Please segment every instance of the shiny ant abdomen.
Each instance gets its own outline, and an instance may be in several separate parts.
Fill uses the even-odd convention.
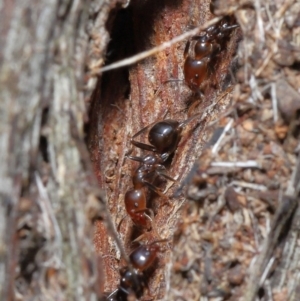
[[[125,206],[127,213],[135,224],[138,226],[145,227],[149,227],[150,217],[148,217],[146,213],[150,210],[148,208],[147,210],[146,201],[146,197],[145,192],[141,189],[133,189],[135,190],[130,190],[126,192],[125,197]]]
[[[200,90],[201,85],[206,78],[207,74],[209,59],[210,58],[202,59],[193,59],[192,57],[188,56],[185,60],[184,67],[184,71],[185,81],[188,86],[191,90],[195,92],[199,92]]]
[[[135,171],[132,177],[132,180],[134,188],[126,192],[124,200],[127,213],[131,218],[135,225],[145,228],[149,228],[150,224],[156,229],[153,223],[153,217],[154,215],[151,209],[147,208],[146,192],[145,189],[147,187],[161,196],[164,196],[160,190],[150,182],[154,180],[157,175],[160,175],[170,179],[173,179],[162,172],[165,170],[164,166],[155,163],[157,160],[150,155],[143,158],[137,157],[129,157],[134,160],[143,162]]]

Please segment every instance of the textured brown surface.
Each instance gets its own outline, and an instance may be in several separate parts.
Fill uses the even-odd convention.
[[[166,289],[166,267],[171,257],[173,246],[172,241],[180,216],[181,209],[185,201],[184,195],[177,197],[172,196],[179,187],[179,183],[186,177],[207,139],[211,134],[209,129],[205,129],[205,125],[223,111],[225,106],[228,101],[227,92],[218,91],[211,85],[204,99],[200,101],[182,82],[161,84],[167,79],[182,79],[184,41],[164,51],[129,68],[129,81],[130,93],[128,98],[124,97],[126,83],[120,71],[108,74],[105,83],[97,109],[93,110],[94,115],[92,124],[97,124],[99,133],[94,135],[94,141],[100,140],[100,150],[95,152],[93,157],[99,182],[106,193],[109,206],[113,220],[116,226],[126,214],[124,206],[124,193],[132,187],[131,174],[138,165],[124,158],[125,154],[131,149],[130,137],[143,127],[153,122],[166,118],[183,121],[197,112],[203,111],[203,116],[196,119],[185,127],[181,141],[169,167],[169,175],[178,180],[174,183],[161,183],[159,187],[166,188],[166,200],[152,193],[148,194],[149,202],[148,206],[154,210],[155,216],[155,222],[159,230],[159,235],[170,240],[159,257],[156,268],[151,270],[150,288],[156,299],[160,299],[164,296]],[[208,9],[208,2],[202,1],[162,1],[158,3],[151,1],[143,2],[137,1],[133,4],[132,11],[133,29],[131,38],[133,43],[133,51],[138,52],[149,49],[182,33],[195,26],[199,26],[212,17]],[[105,257],[106,276],[105,291],[112,291],[119,282],[118,268],[126,263],[121,259],[112,239],[107,239],[103,225],[99,222],[95,240],[97,251]],[[125,218],[121,225],[120,236],[128,253],[132,250],[131,241],[141,233],[133,225],[129,218]],[[229,41],[228,47],[231,51],[224,51],[216,72],[216,78],[210,82],[221,81],[227,71],[228,61],[226,57],[231,58],[234,48]],[[153,233],[149,233],[149,237],[145,238],[140,242],[152,241],[158,238]],[[142,154],[139,150],[135,149],[133,155]],[[145,134],[137,138],[145,141]],[[191,104],[195,107],[189,112]],[[158,95],[154,93],[160,88]],[[215,100],[217,105],[212,105]]]
[[[150,288],[141,299],[148,300],[272,300],[276,301],[299,300],[299,214],[298,203],[300,186],[299,133],[299,52],[299,2],[292,0],[218,1],[223,14],[234,13],[240,25],[219,55],[210,75],[201,101],[182,83],[161,83],[171,78],[182,79],[183,53],[186,40],[128,67],[100,75],[101,66],[149,49],[211,19],[207,1],[191,0],[172,1],[134,0],[129,3],[113,1],[27,1],[3,1],[0,10],[0,154],[0,300],[101,300],[101,292],[114,290],[119,284],[119,268],[126,265],[126,256],[134,247],[132,241],[145,231],[134,226],[126,216],[123,194],[132,187],[131,176],[138,164],[126,159],[125,155],[131,148],[130,137],[145,125],[163,118],[171,118],[181,121],[198,112],[204,113],[186,126],[177,150],[169,163],[168,172],[177,182],[158,181],[157,186],[166,190],[165,199],[148,191],[148,205],[154,212],[158,234],[151,230],[140,239],[141,244],[156,240],[158,236],[169,239],[161,247],[158,259],[145,273]],[[239,39],[238,56],[233,55]],[[146,134],[136,138],[145,142]],[[135,148],[133,154],[145,154]],[[113,232],[120,224],[120,231]]]
[[[101,296],[102,270],[100,256],[96,255],[93,245],[93,226],[92,221],[105,211],[101,203],[101,195],[90,162],[89,155],[84,140],[84,124],[87,119],[85,99],[94,88],[90,63],[94,60],[103,60],[108,38],[105,25],[109,13],[117,4],[113,1],[28,1],[1,1],[0,10],[0,148],[1,157],[0,164],[0,300],[93,300]],[[93,29],[101,34],[101,39],[97,41],[93,40]]]
[[[266,3],[256,7],[256,11],[250,7],[240,9],[236,13],[244,37],[239,49],[240,62],[243,66],[236,77],[241,81],[235,87],[232,100],[232,106],[227,109],[227,117],[220,120],[219,126],[226,126],[227,130],[224,136],[220,135],[213,145],[203,151],[189,177],[186,188],[188,195],[196,203],[190,203],[182,217],[182,223],[178,241],[174,248],[174,257],[170,269],[174,271],[170,278],[170,290],[167,299],[198,300],[204,296],[211,300],[215,298],[230,300],[298,300],[297,282],[292,279],[298,275],[296,266],[299,256],[295,242],[298,236],[294,227],[298,224],[299,160],[295,154],[299,139],[297,115],[299,96],[287,81],[299,89],[290,78],[284,78],[284,73],[295,76],[299,72],[287,67],[296,62],[292,51],[293,37],[299,29],[295,24],[288,26],[288,21],[282,28],[281,35],[286,41],[282,44],[274,38],[273,29],[295,9],[292,2],[279,3],[271,7]],[[290,47],[288,63],[283,57],[279,63],[277,56]],[[269,26],[271,21],[275,27]]]
[[[101,153],[105,156],[99,161],[101,170],[109,173],[101,181],[107,195],[112,217],[116,226],[126,214],[124,210],[124,193],[131,188],[130,175],[137,165],[123,158],[130,148],[129,137],[145,126],[166,116],[180,121],[197,112],[203,112],[203,116],[187,126],[169,168],[170,175],[178,180],[173,184],[167,185],[166,194],[172,206],[157,196],[149,194],[149,206],[155,211],[155,220],[161,237],[170,239],[149,276],[150,289],[155,299],[176,300],[198,300],[202,298],[228,300],[254,300],[259,292],[261,298],[271,297],[275,300],[297,299],[297,292],[286,285],[295,277],[285,273],[281,268],[291,266],[295,269],[298,253],[295,248],[295,234],[289,227],[296,218],[297,198],[299,189],[296,185],[299,177],[297,158],[294,152],[297,148],[298,124],[294,117],[299,105],[299,85],[296,80],[299,72],[289,67],[298,62],[297,49],[297,4],[277,2],[272,5],[256,2],[253,7],[248,4],[239,8],[232,6],[241,28],[237,30],[221,54],[215,70],[209,78],[205,96],[200,102],[182,83],[168,83],[164,85],[158,95],[154,95],[163,82],[171,78],[182,78],[183,53],[185,42],[177,44],[166,50],[129,68],[129,97],[114,99],[116,107],[108,109],[109,96],[117,93],[115,82],[111,82],[113,92],[104,93],[102,123]],[[210,19],[207,1],[152,2],[133,2],[132,14],[133,26],[131,38],[134,52],[142,52]],[[119,258],[113,243],[101,237],[97,241],[98,251],[105,256],[107,281],[104,290],[111,291],[118,283],[118,268],[126,263]],[[235,86],[228,86],[228,65],[234,55],[236,44],[242,31],[243,37],[238,54],[241,67],[236,75],[237,82]],[[121,227],[120,236],[128,253],[132,248],[130,242],[141,233],[134,231],[130,220],[126,218]],[[282,41],[274,34],[281,21],[285,22],[281,29]],[[226,13],[231,7],[222,3],[221,10]],[[147,239],[151,241],[157,239],[150,233]],[[195,202],[186,202],[185,194]],[[112,136],[116,142],[112,149],[111,144]],[[206,144],[213,135],[215,139]],[[147,137],[141,136],[143,142]]]

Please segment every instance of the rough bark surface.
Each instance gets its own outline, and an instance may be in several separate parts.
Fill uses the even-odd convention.
[[[148,243],[162,238],[170,240],[150,273],[149,288],[157,300],[162,299],[166,292],[167,283],[166,267],[172,255],[174,233],[181,218],[181,210],[186,201],[184,194],[174,197],[179,185],[188,174],[213,130],[208,124],[220,115],[229,101],[228,87],[223,83],[236,48],[236,36],[226,44],[229,51],[223,51],[205,96],[201,100],[191,92],[183,82],[162,84],[169,79],[183,79],[183,54],[186,41],[175,45],[168,49],[129,68],[127,75],[125,70],[114,71],[106,75],[94,96],[95,101],[92,111],[91,124],[95,125],[90,136],[89,143],[96,172],[100,185],[104,189],[113,221],[116,227],[121,223],[119,234],[128,255],[135,247],[131,242],[144,232],[134,226],[129,218],[122,219],[127,215],[124,204],[124,195],[132,186],[131,176],[139,164],[129,161],[125,156],[132,148],[130,137],[147,125],[165,118],[183,121],[199,112],[203,112],[202,116],[189,123],[185,128],[177,151],[169,164],[168,173],[176,179],[175,183],[160,183],[160,188],[165,188],[165,199],[149,192],[147,205],[154,211],[155,217],[154,221],[160,233],[147,232],[141,243]],[[133,2],[127,17],[127,25],[130,29],[129,36],[124,35],[118,40],[121,45],[131,45],[127,52],[138,53],[154,47],[179,35],[194,27],[201,25],[213,17],[209,9],[209,1],[189,1],[159,1]],[[107,237],[104,225],[99,221],[95,241],[97,250],[105,256],[105,291],[110,292],[116,288],[120,280],[119,269],[126,264],[114,241]],[[140,155],[145,153],[134,148],[133,155]],[[146,134],[136,138],[146,143]],[[215,87],[224,85],[219,90]],[[114,60],[122,58],[123,54]]]
[[[136,238],[143,244],[166,238],[155,262],[145,273],[148,286],[140,300],[299,300],[299,179],[300,175],[299,152],[299,61],[300,4],[296,1],[214,1],[216,15],[234,15],[239,25],[232,33],[214,64],[203,97],[195,96],[183,82],[164,82],[170,79],[183,79],[183,71],[185,40],[155,55],[128,67],[101,74],[101,66],[152,48],[212,19],[209,0],[117,1],[49,0],[37,1],[4,0],[0,4],[0,175],[0,300],[98,300],[118,287],[120,280],[119,268],[128,265],[127,256],[136,246],[133,242]],[[124,204],[124,195],[132,186],[132,175],[139,164],[125,158],[128,153],[138,156],[146,152],[131,146],[130,138],[143,127],[162,119],[186,120],[200,111],[199,116],[186,125],[176,152],[168,162],[167,171],[176,181],[159,181],[155,184],[165,191],[165,198],[147,191],[148,207],[153,210],[157,233],[136,227],[127,216]],[[147,130],[137,140],[147,143]]]
[[[101,259],[94,254],[92,220],[101,214],[100,196],[84,141],[83,125],[87,120],[85,98],[93,87],[93,74],[97,60],[101,63],[108,40],[108,36],[105,26],[110,11],[117,5],[113,1],[48,1],[1,1],[0,21],[1,35],[0,46],[1,50],[0,91],[1,105],[0,146],[1,150],[0,183],[1,206],[0,211],[0,300],[28,300],[33,298],[41,300],[91,300],[100,295],[103,274],[100,269]],[[101,40],[91,40],[95,31],[101,34]]]

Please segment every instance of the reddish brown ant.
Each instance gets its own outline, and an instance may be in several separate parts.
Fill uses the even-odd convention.
[[[144,288],[147,286],[144,275],[144,271],[146,270],[153,264],[157,257],[157,253],[161,251],[160,247],[157,243],[167,242],[167,240],[158,240],[160,241],[155,241],[150,244],[141,245],[132,252],[129,256],[131,267],[128,266],[121,269],[120,272],[121,277],[120,284],[118,289],[108,296],[106,300],[113,301],[127,301],[129,296],[134,296],[139,299],[142,296]]]
[[[144,190],[146,185],[153,185],[145,180],[152,174],[148,168],[141,164],[136,170],[132,178],[134,189],[127,191],[125,195],[125,204],[126,210],[128,214],[131,218],[134,223],[138,226],[144,227],[148,227],[149,221],[153,221],[148,214],[147,216],[147,211],[152,217],[153,215],[152,210],[146,207],[146,194]]]
[[[191,40],[187,42],[184,52],[185,63],[184,64],[184,75],[186,83],[192,91],[202,94],[203,87],[208,77],[212,72],[217,62],[218,53],[224,48],[224,44],[229,36],[231,31],[239,25],[235,24],[232,24],[232,18],[228,17],[225,17],[216,24],[211,26],[206,29],[203,35],[199,36],[194,36]]]
[[[144,150],[152,151],[154,154],[149,154],[143,157],[137,157],[126,155],[129,159],[137,161],[141,163],[139,167],[135,171],[132,178],[134,189],[126,191],[125,198],[125,206],[128,214],[136,225],[141,227],[148,228],[150,222],[153,229],[159,237],[158,232],[154,223],[153,222],[153,211],[147,207],[145,188],[146,186],[164,198],[166,196],[155,186],[148,180],[153,180],[157,176],[161,176],[172,181],[176,181],[165,173],[166,168],[163,164],[176,149],[180,140],[183,127],[189,122],[201,114],[196,114],[185,121],[180,122],[170,119],[165,120],[148,125],[138,132],[132,137],[131,142],[134,146],[138,147]],[[151,127],[148,134],[148,139],[151,144],[145,144],[133,139],[145,132],[150,127]],[[123,218],[117,227],[120,228]]]
[[[136,225],[144,227],[148,227],[149,221],[153,220],[145,213],[149,212],[153,216],[152,210],[146,207],[146,195],[144,189],[147,185],[152,190],[162,196],[162,192],[148,180],[153,180],[156,175],[160,175],[170,180],[174,180],[165,173],[164,174],[165,168],[161,163],[166,161],[170,154],[174,152],[178,144],[182,128],[185,123],[180,123],[174,120],[165,120],[151,125],[144,128],[134,135],[131,140],[131,143],[137,147],[154,152],[154,154],[150,154],[146,156],[142,157],[127,156],[129,159],[137,161],[141,163],[134,173],[132,178],[134,189],[127,191],[125,195],[125,206],[128,214]],[[133,139],[146,131],[151,126],[148,136],[149,141],[153,145],[144,144]]]
[[[165,197],[161,191],[149,181],[153,179],[156,175],[160,175],[168,179],[173,180],[173,179],[164,173],[165,167],[162,165],[157,163],[157,159],[152,155],[149,155],[142,158],[140,157],[133,157],[129,156],[130,159],[138,161],[142,163],[135,171],[132,178],[133,186],[134,186],[132,190],[128,190],[125,195],[125,207],[128,214],[136,225],[139,226],[148,228],[150,222],[153,229],[158,236],[157,230],[153,222],[153,217],[154,215],[151,209],[147,208],[146,196],[145,189],[146,186],[161,196]],[[120,227],[121,221],[118,228]]]
[[[179,82],[184,81],[191,90],[203,97],[203,91],[206,85],[210,75],[212,75],[218,61],[219,52],[223,50],[228,37],[230,36],[232,30],[238,27],[238,24],[234,24],[235,20],[232,16],[226,16],[217,23],[207,28],[202,35],[198,35],[191,38],[186,44],[184,52],[184,59],[185,59],[183,71],[184,75],[184,80],[178,79],[171,79],[164,82],[159,88],[156,93],[156,96],[161,90],[163,85],[169,82]],[[211,2],[210,9],[212,14],[214,14],[215,4]]]
[[[130,159],[140,162],[141,164],[136,170],[132,178],[134,189],[126,192],[125,197],[125,204],[126,210],[135,224],[143,227],[147,227],[151,218],[145,213],[149,212],[153,216],[152,210],[146,207],[146,197],[144,189],[146,185],[152,190],[161,196],[165,197],[160,190],[151,183],[146,180],[149,179],[154,179],[154,177],[158,175],[170,180],[175,181],[172,177],[168,176],[165,172],[165,167],[163,164],[176,149],[180,140],[183,127],[189,122],[201,114],[196,114],[185,121],[180,122],[170,119],[165,120],[148,125],[134,135],[131,140],[131,143],[135,146],[144,150],[152,151],[154,153],[141,157],[126,156]],[[148,134],[148,139],[151,144],[145,144],[133,139],[149,129],[151,127]],[[153,223],[152,226],[156,227]]]

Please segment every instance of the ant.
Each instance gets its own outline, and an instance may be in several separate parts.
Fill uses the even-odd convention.
[[[130,159],[141,162],[145,165],[152,165],[158,167],[162,169],[162,164],[166,162],[169,157],[175,152],[179,143],[182,133],[183,128],[190,122],[197,117],[203,113],[198,113],[193,116],[182,122],[177,121],[172,119],[168,119],[153,123],[145,127],[135,134],[131,139],[131,143],[135,146],[141,149],[153,152],[154,154],[149,157],[133,157],[129,156]],[[148,136],[149,145],[135,140],[135,138],[143,133],[149,129]],[[159,173],[168,178],[160,169]]]
[[[172,181],[176,181],[165,173],[166,168],[163,164],[176,149],[178,145],[184,126],[201,114],[196,114],[185,121],[179,122],[175,120],[169,119],[150,124],[135,134],[131,139],[131,143],[135,146],[144,150],[152,151],[153,153],[142,157],[126,156],[130,159],[141,163],[134,173],[132,179],[134,188],[126,192],[125,197],[125,206],[128,214],[136,225],[143,227],[148,227],[149,223],[153,219],[145,213],[149,212],[153,218],[153,214],[152,210],[146,207],[146,197],[144,189],[147,186],[162,197],[166,197],[158,188],[148,181],[149,178],[153,180],[154,176],[161,176]],[[148,139],[151,144],[147,144],[134,140],[138,136],[149,129],[151,127],[148,134]],[[156,227],[155,226],[152,222],[152,227]],[[157,232],[155,228],[153,229]]]
[[[154,153],[142,157],[126,156],[130,159],[141,163],[134,173],[132,179],[134,188],[132,190],[128,190],[125,195],[125,206],[128,214],[136,225],[143,227],[148,227],[149,221],[152,220],[145,212],[149,212],[153,216],[152,210],[146,207],[146,195],[144,189],[146,185],[152,190],[161,196],[164,196],[160,190],[148,181],[153,180],[154,176],[160,175],[161,176],[172,181],[176,181],[165,173],[165,167],[163,164],[176,149],[179,142],[182,130],[186,123],[190,121],[190,119],[184,122],[179,123],[178,121],[168,119],[145,127],[134,135],[131,139],[131,143],[135,146],[145,150],[151,151]],[[133,139],[135,138],[147,130],[151,126],[153,127],[149,130],[148,139],[151,145],[142,143]]]
[[[147,185],[156,190],[156,187],[149,183],[146,179],[153,174],[149,168],[144,165],[140,165],[136,170],[132,178],[133,186],[134,186],[132,190],[128,190],[125,195],[125,207],[128,214],[131,218],[134,223],[138,226],[144,227],[148,227],[150,220],[152,223],[152,219],[147,213],[148,211],[153,218],[153,213],[151,209],[147,208],[146,194],[144,190],[145,186]]]
[[[132,178],[134,189],[127,191],[125,195],[125,206],[128,214],[136,225],[144,227],[147,227],[150,220],[153,220],[146,214],[147,210],[153,216],[152,210],[146,207],[146,196],[144,191],[144,187],[147,186],[152,190],[161,196],[165,197],[160,190],[148,181],[149,178],[153,179],[156,174],[172,181],[176,181],[165,173],[165,167],[163,164],[176,149],[180,140],[182,131],[184,126],[199,115],[198,113],[185,121],[181,122],[175,121],[177,120],[168,119],[148,125],[134,135],[131,139],[131,143],[135,146],[144,150],[152,151],[154,153],[142,157],[126,156],[130,159],[142,163],[136,170]],[[148,134],[148,139],[151,144],[147,144],[134,140],[138,136],[144,132],[151,127]]]
[[[147,286],[145,279],[144,272],[153,264],[157,257],[157,255],[161,250],[158,244],[164,242],[169,241],[165,239],[161,240],[155,241],[150,244],[141,245],[134,250],[129,256],[131,266],[124,267],[120,271],[121,278],[119,288],[107,297],[106,301],[127,301],[129,296],[134,296],[138,298],[142,296],[144,288]]]
[[[155,186],[148,180],[153,180],[154,176],[159,175],[174,181],[171,177],[164,173],[165,167],[157,162],[157,158],[152,155],[148,155],[144,157],[136,157],[128,156],[130,159],[141,162],[140,166],[136,169],[132,177],[133,189],[127,191],[124,198],[125,202],[125,207],[128,214],[131,218],[135,225],[145,228],[148,228],[150,222],[152,227],[158,236],[157,230],[153,222],[153,211],[147,207],[145,188],[146,186],[148,187],[159,195],[165,198],[165,195]],[[124,220],[122,219],[118,227],[119,229],[121,222]],[[148,216],[147,211],[149,214]]]
[[[191,40],[187,42],[184,52],[185,63],[184,64],[184,72],[185,82],[192,91],[202,94],[203,83],[207,80],[217,62],[218,53],[223,49],[227,38],[229,37],[231,30],[235,29],[239,25],[235,24],[232,25],[232,18],[228,17],[225,17],[216,24],[211,26],[206,29],[203,35],[199,36],[194,36]],[[191,48],[191,42],[194,42],[192,46]]]

